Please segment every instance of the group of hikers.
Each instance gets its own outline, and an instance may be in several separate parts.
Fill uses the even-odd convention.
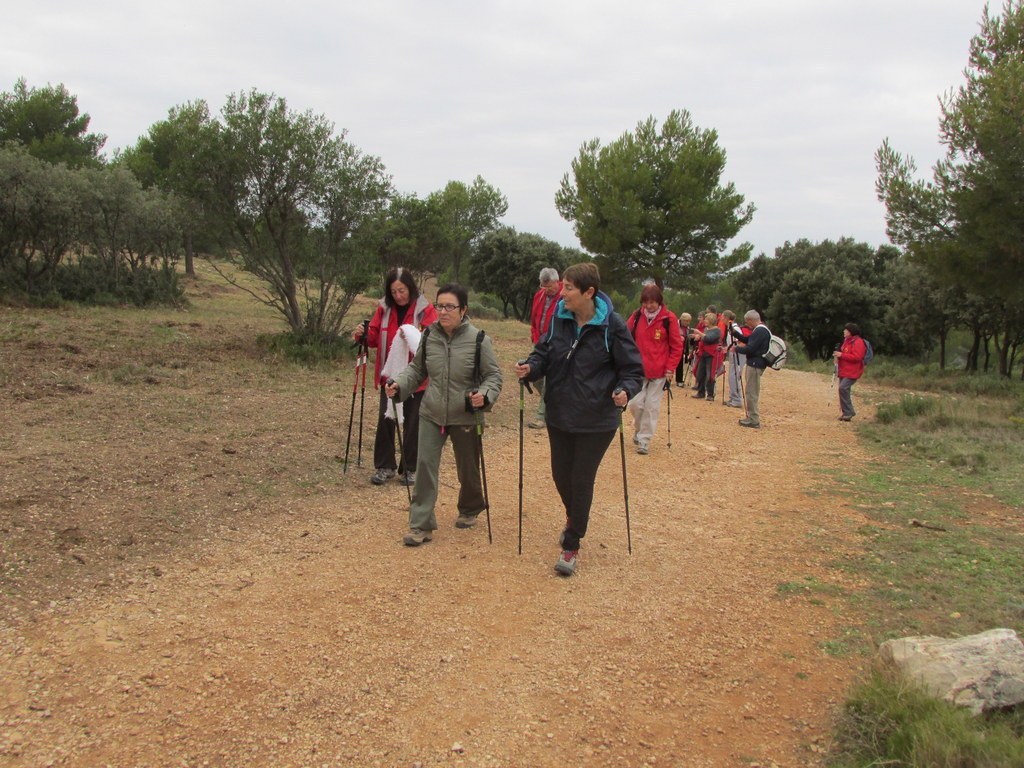
[[[756,310],[747,310],[739,324],[733,312],[709,306],[694,325],[688,312],[677,316],[665,306],[662,290],[651,282],[642,288],[639,307],[625,319],[614,310],[611,299],[600,288],[600,274],[593,262],[570,265],[560,277],[554,268],[542,269],[531,307],[532,352],[513,366],[520,385],[534,387],[542,397],[529,426],[548,431],[552,478],[566,513],[555,571],[569,577],[577,571],[580,546],[588,527],[597,471],[627,410],[631,418],[636,453],[648,455],[666,389],[692,386],[692,397],[715,401],[716,379],[728,372],[728,406],[745,408],[739,426],[760,429],[760,385],[772,336]],[[501,370],[490,338],[469,321],[467,288],[453,282],[440,286],[433,304],[421,294],[410,272],[397,266],[385,275],[384,294],[372,318],[353,331],[353,340],[375,352],[374,382],[380,394],[371,483],[382,486],[396,476],[410,488],[408,547],[430,542],[438,526],[434,511],[438,495],[441,454],[450,436],[459,486],[456,528],[472,528],[487,505],[482,439],[484,414],[495,405],[503,386]],[[853,418],[851,387],[863,370],[865,347],[856,324],[849,323],[835,355],[842,421]],[[395,439],[400,445],[396,462]]]

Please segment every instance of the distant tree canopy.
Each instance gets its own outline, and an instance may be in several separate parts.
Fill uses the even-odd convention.
[[[451,181],[441,190],[430,195],[429,202],[439,214],[444,240],[443,244],[448,256],[447,264],[439,264],[438,272],[447,269],[450,277],[457,282],[463,280],[463,264],[469,260],[473,248],[482,236],[497,228],[508,207],[507,200],[499,190],[489,184],[478,175],[470,185],[457,181]]]
[[[439,274],[448,262],[447,250],[448,238],[439,200],[433,196],[423,199],[411,194],[395,194],[388,202],[387,209],[383,211],[376,222],[379,259],[384,270],[400,265],[421,277]]]
[[[184,213],[182,227],[186,274],[195,277],[194,258],[197,239],[209,249],[217,239],[219,223],[214,214],[213,198],[215,194],[212,170],[218,161],[221,125],[211,118],[207,103],[201,100],[170,109],[167,120],[156,122],[134,145],[118,155],[115,162],[129,168],[146,188],[157,187],[177,197]]]
[[[867,334],[880,335],[883,331],[884,312],[887,302],[889,273],[899,257],[899,251],[890,245],[875,249],[847,238],[835,242],[827,240],[816,244],[804,239],[777,248],[773,259],[761,255],[732,276],[732,282],[745,305],[761,311],[774,332],[800,341],[811,359],[828,359],[841,335],[846,322],[856,321]]]
[[[718,145],[716,131],[697,128],[686,111],[672,111],[660,129],[653,116],[604,147],[597,138],[583,144],[570,172],[564,176],[554,201],[561,216],[574,224],[575,233],[584,247],[596,254],[603,278],[617,285],[650,277],[662,288],[667,283],[678,289],[692,289],[712,275],[747,261],[751,248],[747,243],[728,256],[722,254],[726,244],[753,218],[754,206],[746,203],[733,184],[721,184],[727,155]]]
[[[1009,374],[1011,348],[1015,349],[1019,332],[1015,325],[1024,301],[1024,87],[1024,2],[1015,0],[1005,3],[1002,16],[991,17],[986,6],[979,33],[972,39],[964,85],[941,100],[940,138],[947,155],[934,166],[932,182],[917,179],[914,159],[902,156],[886,140],[875,155],[878,169],[877,193],[886,207],[888,233],[893,242],[904,247],[911,258],[924,266],[942,287],[985,298],[1004,307],[998,341],[1000,373]]]
[[[476,246],[470,269],[471,284],[477,290],[492,294],[502,300],[504,317],[512,315],[521,320],[529,320],[532,299],[539,286],[539,274],[542,268],[552,267],[560,273],[572,263],[586,260],[585,254],[577,250],[565,248],[555,242],[535,234],[521,233],[510,227],[503,227],[485,235]]]
[[[457,181],[449,181],[444,188],[421,199],[414,195],[395,194],[377,225],[380,258],[383,267],[403,266],[422,276],[444,276],[457,281],[466,281],[466,266],[475,248],[482,238],[499,227],[499,221],[507,209],[507,201],[500,191],[478,176],[470,185]]]
[[[24,77],[15,83],[12,92],[0,94],[0,145],[11,142],[23,145],[30,155],[51,163],[63,162],[70,167],[95,166],[100,164],[99,153],[107,138],[103,135],[87,132],[90,121],[89,114],[80,114],[76,97],[70,94],[64,85],[29,88]]]

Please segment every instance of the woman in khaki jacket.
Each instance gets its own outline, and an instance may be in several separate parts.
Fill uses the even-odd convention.
[[[498,398],[502,384],[500,369],[490,339],[470,323],[467,317],[468,295],[464,287],[450,282],[439,289],[435,305],[439,319],[426,330],[413,361],[386,389],[388,397],[407,398],[429,377],[429,382],[419,410],[419,441],[414,490],[409,512],[409,531],[402,540],[408,546],[417,546],[431,540],[437,523],[434,511],[437,499],[440,458],[446,440],[451,437],[460,489],[457,506],[459,515],[454,525],[459,528],[471,528],[486,505],[481,476],[481,442],[477,432],[477,424]]]

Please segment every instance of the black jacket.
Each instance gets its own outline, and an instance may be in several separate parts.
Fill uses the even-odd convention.
[[[566,432],[595,432],[614,431],[619,426],[619,410],[612,401],[613,391],[622,388],[630,399],[641,390],[644,375],[640,353],[623,319],[613,311],[610,299],[600,291],[595,301],[597,312],[590,322],[579,328],[573,314],[565,309],[564,301],[560,300],[548,331],[536,345],[528,360],[532,370],[526,379],[530,381],[545,377],[545,417],[549,425]]]
[[[768,351],[771,338],[771,331],[763,324],[759,324],[754,328],[745,345],[737,345],[735,349],[737,353],[747,355],[747,364],[754,368],[764,370],[767,366],[767,362],[762,355]]]

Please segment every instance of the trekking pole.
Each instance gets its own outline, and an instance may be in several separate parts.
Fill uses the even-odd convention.
[[[398,411],[398,401],[397,396],[389,398],[393,410],[395,421],[395,426],[399,449],[398,450],[404,464],[404,450]],[[411,505],[411,489],[409,485],[405,485],[408,499]],[[394,379],[388,379],[387,386],[394,383]],[[408,466],[405,471],[408,472]]]
[[[837,375],[838,365],[837,360],[834,364],[833,371],[831,379],[829,395],[827,407],[831,407],[832,397],[834,390],[835,383]]]
[[[523,488],[524,466],[524,427],[525,393],[526,389],[533,393],[530,384],[523,379],[519,379],[520,387],[519,410],[519,453],[518,496],[518,554],[522,555],[522,532],[523,510]],[[526,361],[522,360],[517,363],[522,366]]]
[[[725,359],[728,361],[728,375],[723,374],[723,384],[727,384],[729,391],[729,400],[731,401],[733,394],[732,385],[733,377],[737,369],[737,356],[734,350],[735,342],[732,342],[726,351]],[[723,387],[722,398],[722,402],[724,406],[726,402],[726,394]]]
[[[623,484],[624,494],[625,514],[627,533],[627,542],[628,552],[631,556],[632,551],[631,544],[631,534],[628,495],[628,489],[625,454],[625,444],[623,420],[623,414],[625,407],[619,409],[619,428]],[[621,389],[617,389],[616,393],[621,392]]]
[[[361,358],[362,370],[360,400],[359,425],[357,456],[357,467],[361,467],[361,454],[363,439],[363,431],[366,379],[366,372],[368,361],[368,344],[367,337],[369,321],[364,319],[362,322],[363,328],[363,333],[361,337]]]
[[[347,474],[349,462],[352,432],[355,414],[355,405],[356,397],[360,375],[360,368],[365,365],[365,358],[363,354],[363,337],[360,341],[355,343],[353,347],[358,349],[357,356],[355,360],[349,423],[347,434],[343,474]],[[362,421],[362,409],[360,412],[360,445],[361,443]]]
[[[721,382],[720,386],[721,390],[721,401],[724,407],[726,400],[726,390],[728,383],[726,375],[727,370],[726,367],[726,362],[728,358],[728,350],[725,351],[727,352],[723,355],[721,367]]]
[[[481,476],[485,503],[485,511],[487,526],[489,544],[493,543],[492,535],[489,500],[485,462],[482,437],[483,433],[483,412],[479,409],[475,409],[477,444]],[[478,390],[474,389],[471,393],[476,394]]]
[[[354,373],[349,422],[347,433],[344,462],[343,467],[343,474],[347,474],[348,469],[353,425],[355,410],[356,393],[359,374],[359,358],[357,357]]]
[[[672,446],[671,435],[671,405],[673,397],[670,382],[668,378],[666,378],[666,382],[663,388],[666,393],[667,391],[667,421],[668,443],[668,447],[670,450]]]
[[[750,418],[747,410],[747,402],[745,396],[745,389],[743,380],[742,371],[739,379],[740,383],[741,397],[741,401],[743,406],[744,412],[744,418]]]

